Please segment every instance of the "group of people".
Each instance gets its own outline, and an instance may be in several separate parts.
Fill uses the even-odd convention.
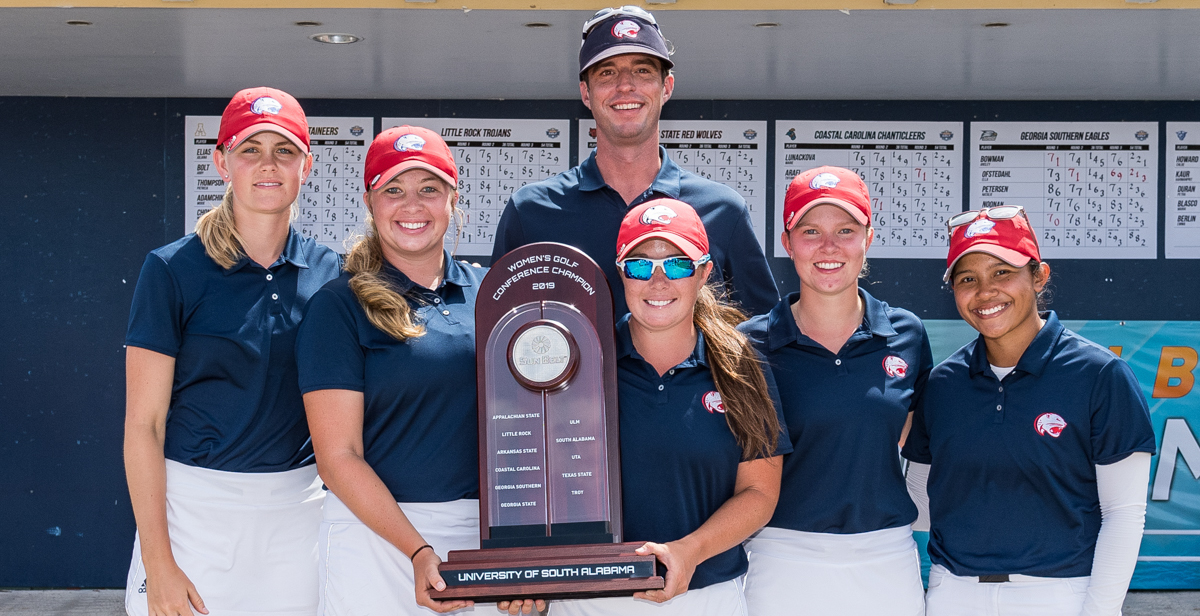
[[[515,192],[499,224],[493,260],[528,242],[555,241],[579,247],[603,268],[614,291],[624,535],[666,567],[666,588],[624,597],[546,602],[525,596],[496,604],[511,614],[549,609],[554,616],[704,614],[1119,615],[1140,544],[1154,437],[1140,386],[1122,359],[1069,331],[1039,305],[1050,274],[1022,208],[1007,205],[952,216],[946,275],[960,314],[980,336],[936,367],[921,319],[871,296],[858,285],[874,235],[868,187],[850,170],[826,166],[801,173],[788,187],[779,229],[801,289],[781,300],[743,202],[734,191],[678,168],[658,144],[659,112],[674,90],[670,49],[652,15],[633,6],[601,11],[583,27],[579,92],[597,122],[597,148],[577,168]],[[368,149],[363,176],[367,229],[344,259],[292,230],[297,195],[312,166],[305,114],[295,99],[278,89],[252,88],[234,95],[222,117],[214,164],[228,185],[224,201],[197,222],[195,233],[149,253],[137,283],[127,337],[126,472],[138,529],[127,585],[127,611],[136,616],[410,614],[475,610],[470,601],[435,601],[429,593],[446,588],[437,568],[449,550],[479,548],[479,477],[474,310],[485,268],[454,259],[442,241],[456,217],[458,170],[450,149],[434,131],[408,125],[384,130]],[[928,593],[923,587],[913,525],[930,525]]]

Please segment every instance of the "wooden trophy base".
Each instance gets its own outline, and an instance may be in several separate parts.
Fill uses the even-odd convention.
[[[641,542],[626,543],[552,546],[451,551],[446,561],[439,566],[439,571],[448,587],[443,591],[431,590],[431,597],[438,600],[465,599],[486,602],[525,598],[552,599],[629,596],[638,591],[664,588],[665,580],[656,573],[656,556],[642,556],[635,553]]]

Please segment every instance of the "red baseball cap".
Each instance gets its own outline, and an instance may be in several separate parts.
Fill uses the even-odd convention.
[[[624,259],[631,250],[644,241],[655,238],[665,240],[683,251],[688,258],[695,260],[709,253],[709,244],[705,228],[699,216],[691,206],[681,201],[668,198],[661,198],[645,202],[630,210],[623,219],[617,240],[617,261]]]
[[[406,125],[387,129],[376,136],[369,148],[366,156],[364,180],[368,191],[386,183],[399,174],[410,169],[419,168],[427,170],[457,189],[457,167],[449,147],[437,133],[425,128]]]
[[[1003,218],[990,218],[988,215],[989,207],[979,211],[971,222],[956,226],[951,229],[949,250],[947,258],[947,269],[943,278],[944,282],[949,282],[954,267],[958,260],[971,252],[982,252],[993,256],[1015,267],[1023,267],[1033,260],[1040,261],[1040,252],[1035,233],[1028,219],[1022,211],[1019,215]]]
[[[272,131],[281,134],[308,153],[310,149],[309,131],[306,116],[298,101],[288,93],[270,87],[257,87],[242,90],[234,95],[222,115],[219,132],[218,141],[227,152],[247,138],[259,132]]]
[[[867,187],[857,173],[841,167],[823,166],[808,170],[796,176],[789,185],[786,192],[783,217],[785,230],[790,231],[811,208],[819,205],[828,204],[839,206],[846,211],[861,224],[869,226],[871,218],[871,201]]]

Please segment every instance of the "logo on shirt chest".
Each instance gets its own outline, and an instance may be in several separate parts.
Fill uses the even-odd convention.
[[[1060,415],[1053,413],[1044,413],[1036,418],[1035,423],[1035,430],[1040,435],[1048,435],[1054,438],[1058,438],[1068,424]]]
[[[705,393],[702,400],[705,407],[710,413],[720,413],[724,414],[726,412],[723,403],[721,395],[718,391],[710,391]]]
[[[891,355],[884,358],[882,365],[885,372],[888,376],[895,378],[903,378],[907,375],[908,366],[907,362],[898,356]]]

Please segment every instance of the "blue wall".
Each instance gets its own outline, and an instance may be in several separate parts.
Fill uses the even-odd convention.
[[[225,99],[81,99],[0,97],[0,168],[0,277],[0,466],[6,479],[0,487],[0,512],[5,522],[0,538],[0,587],[122,587],[129,560],[134,526],[122,469],[124,331],[133,287],[145,252],[183,235],[183,115],[220,115]],[[1200,104],[1170,102],[1011,102],[673,101],[663,111],[666,119],[772,119],[1014,121],[1200,121]],[[1054,261],[1054,306],[1064,318],[1080,320],[1200,320],[1200,269],[1195,261],[1163,259],[1161,245],[1158,260],[1096,261]],[[362,116],[436,116],[542,118],[578,118],[588,113],[577,101],[450,101],[302,100],[309,115]],[[867,283],[873,295],[932,319],[957,319],[951,298],[941,284],[942,260],[875,260]],[[797,289],[788,261],[772,261],[783,292]],[[1160,163],[1160,196],[1165,182],[1165,161]],[[969,185],[964,164],[964,196]],[[767,203],[774,203],[769,183]]]

